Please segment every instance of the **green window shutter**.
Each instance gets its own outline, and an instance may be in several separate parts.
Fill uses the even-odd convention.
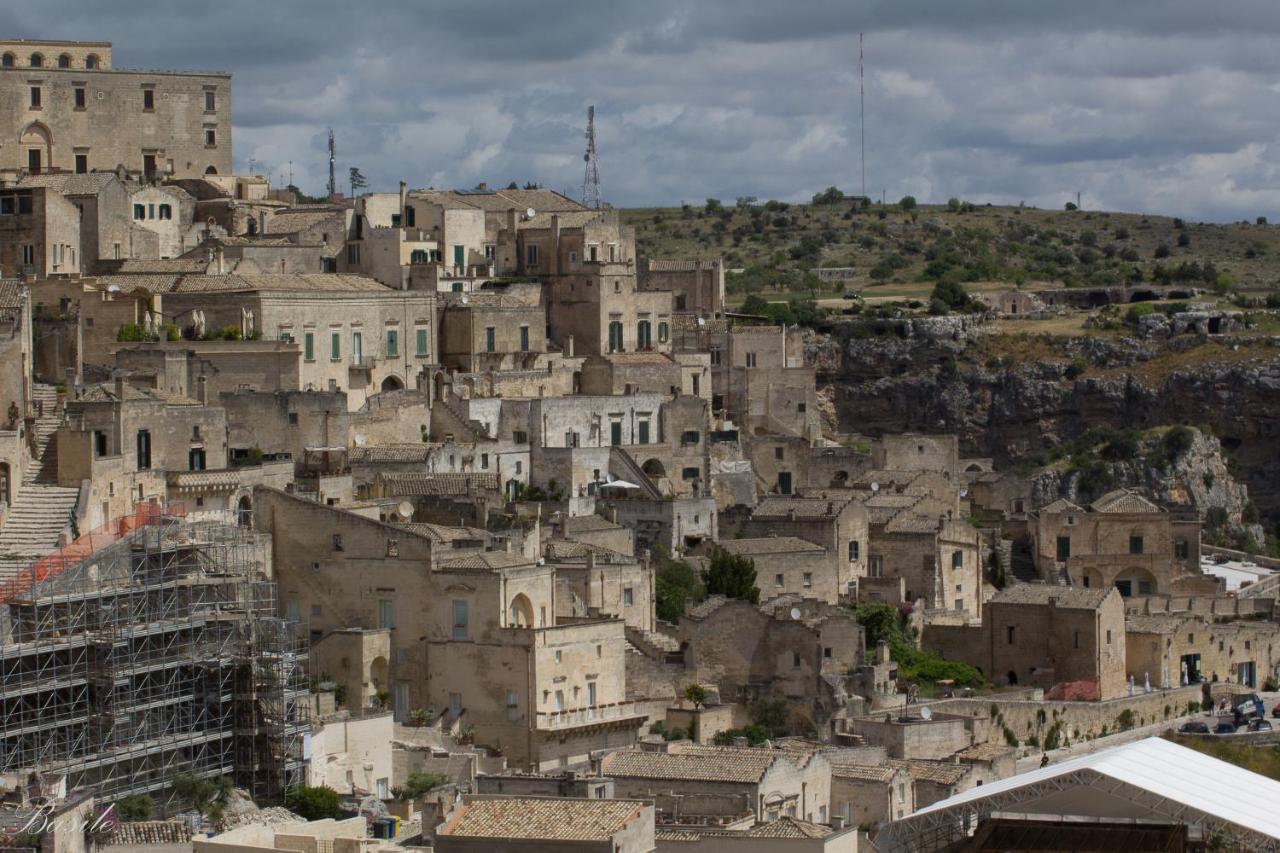
[[[340,333],[334,332],[331,336],[331,358],[338,359],[341,357],[341,338]]]
[[[426,355],[428,350],[427,343],[427,330],[425,329],[421,328],[416,330],[416,350],[418,355]]]
[[[389,356],[396,356],[398,353],[398,334],[396,330],[387,330],[386,353]]]
[[[314,335],[310,332],[306,332],[304,336],[304,357],[306,361],[314,361]]]

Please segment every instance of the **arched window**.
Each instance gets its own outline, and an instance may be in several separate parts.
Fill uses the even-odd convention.
[[[37,53],[31,54],[29,62],[31,67],[42,67],[43,63],[43,58],[41,54]]]
[[[71,59],[70,55],[64,53],[59,56],[58,61],[58,67],[62,69],[66,69],[71,67]]]
[[[169,220],[172,218],[171,213],[171,205],[167,204],[161,204],[159,207],[159,219],[164,220]]]
[[[99,60],[98,56],[94,54],[91,54],[86,57],[85,66],[88,69],[97,69],[99,66]]]
[[[669,324],[666,322],[659,322],[658,327],[658,334],[659,342],[664,343],[669,340]]]
[[[13,67],[15,64],[15,57],[13,53],[4,53],[2,57],[0,57],[0,66],[7,67]]]

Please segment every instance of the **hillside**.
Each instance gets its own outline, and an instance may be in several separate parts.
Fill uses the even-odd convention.
[[[922,205],[909,210],[896,203],[857,211],[849,199],[827,204],[790,205],[778,202],[726,205],[711,200],[702,207],[623,209],[623,220],[636,228],[638,253],[655,258],[723,257],[728,269],[746,272],[727,276],[731,301],[740,301],[749,292],[774,290],[807,291],[830,298],[851,290],[867,297],[914,297],[927,294],[934,281],[949,277],[970,287],[1108,285],[1132,281],[1189,284],[1220,290],[1262,291],[1276,288],[1280,280],[1273,268],[1280,251],[1280,227],[1256,223],[1206,224],[1153,215],[1086,211],[1053,211],[1019,207],[974,206],[955,200],[944,206]],[[822,287],[803,272],[818,267],[854,267],[854,280]]]

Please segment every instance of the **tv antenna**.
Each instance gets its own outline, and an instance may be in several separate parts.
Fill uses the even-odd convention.
[[[859,32],[859,59],[858,63],[860,96],[860,124],[861,146],[861,195],[866,198],[865,145],[865,96],[863,50],[863,34]]]
[[[335,164],[336,162],[336,148],[334,134],[331,127],[328,130],[329,173],[328,186],[328,194],[331,200],[336,194]]]
[[[594,119],[594,104],[588,107],[586,135],[587,144],[584,156],[585,170],[582,194],[582,203],[584,207],[595,209],[600,208],[600,181],[595,138]]]

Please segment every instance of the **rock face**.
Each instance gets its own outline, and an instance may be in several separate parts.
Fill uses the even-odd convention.
[[[1134,459],[1107,463],[1114,487],[1138,488],[1164,504],[1198,508],[1202,514],[1216,508],[1222,511],[1228,527],[1248,533],[1257,543],[1264,540],[1262,526],[1245,522],[1245,509],[1250,500],[1249,489],[1234,478],[1223,455],[1220,440],[1196,430],[1191,447],[1170,466],[1155,466],[1148,461],[1148,452],[1159,438],[1148,441]],[[1051,467],[1030,477],[1032,506],[1042,506],[1060,498],[1086,504],[1089,498],[1080,494],[1079,474]]]
[[[966,350],[964,341],[893,337],[889,338],[851,338],[844,347],[831,340],[813,348],[821,353],[820,385],[830,387],[841,431],[875,434],[910,431],[959,433],[964,453],[992,457],[1002,466],[1023,460],[1059,443],[1077,438],[1091,427],[1138,428],[1180,424],[1207,426],[1231,455],[1262,515],[1280,518],[1280,346],[1262,357],[1228,363],[1203,362],[1165,372],[1159,380],[1145,382],[1131,374],[1067,377],[1073,351],[1094,365],[1127,366],[1151,360],[1159,351],[1182,353],[1197,343],[1190,336],[1161,343],[1128,339],[1098,340],[1085,337],[1068,342],[1062,361],[991,361],[977,366],[955,360]]]

